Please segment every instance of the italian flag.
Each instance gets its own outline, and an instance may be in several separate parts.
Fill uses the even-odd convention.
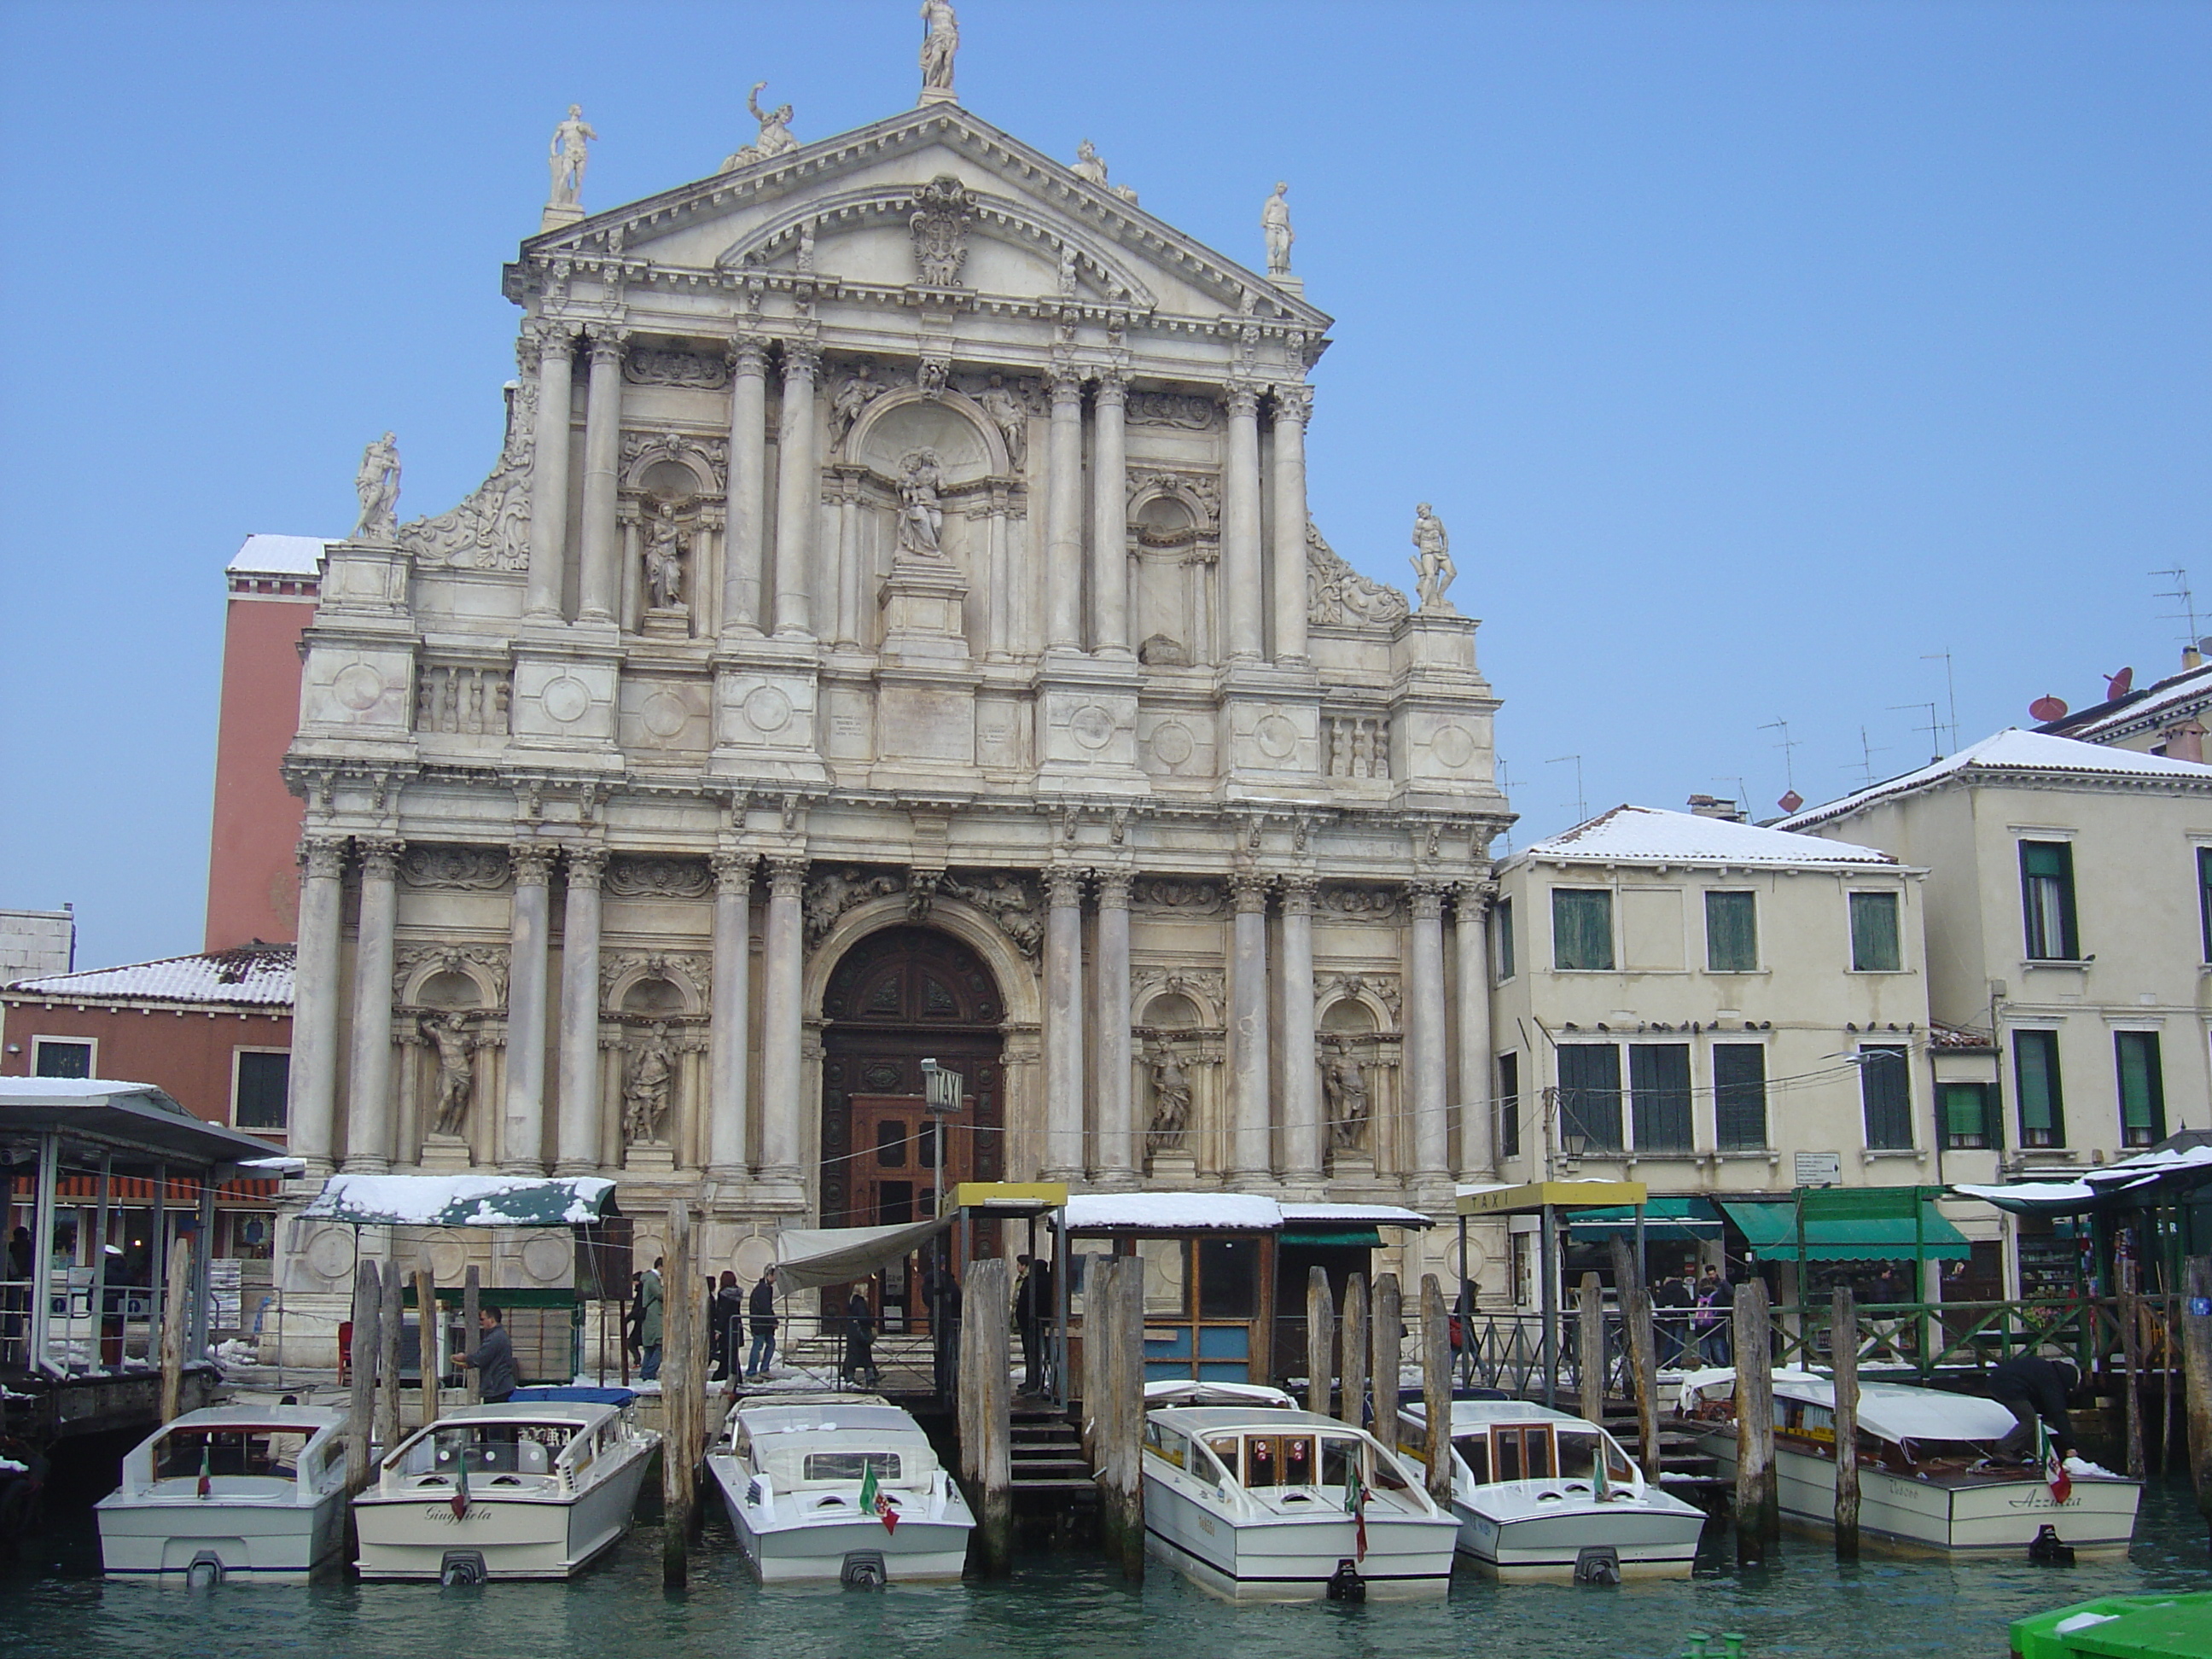
[[[2044,1430],[2039,1425],[2039,1438],[2042,1440],[2045,1475],[2054,1501],[2062,1505],[2069,1502],[2072,1492],[2072,1480],[2064,1466],[2063,1459]]]
[[[1367,1535],[1364,1518],[1365,1489],[1355,1455],[1347,1469],[1345,1509],[1355,1520],[1355,1560],[1363,1560],[1367,1551]]]
[[[880,1491],[872,1462],[866,1467],[859,1502],[861,1511],[873,1514],[880,1519],[888,1534],[895,1534],[899,1517],[897,1512],[888,1494]]]
[[[201,1460],[197,1487],[197,1497],[204,1500],[211,1495],[211,1461],[210,1451],[212,1434],[203,1437]]]

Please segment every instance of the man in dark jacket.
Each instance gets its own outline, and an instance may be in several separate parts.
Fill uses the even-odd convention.
[[[1695,1297],[1686,1273],[1677,1273],[1662,1279],[1651,1292],[1656,1314],[1656,1363],[1662,1370],[1679,1365],[1689,1342],[1689,1310],[1694,1306]]]
[[[1015,1317],[1024,1356],[1025,1392],[1034,1395],[1043,1391],[1046,1335],[1055,1320],[1050,1265],[1023,1255],[1017,1259],[1022,1273],[1016,1293]]]
[[[763,1272],[763,1277],[750,1292],[749,1312],[753,1340],[745,1373],[749,1380],[765,1380],[773,1359],[778,1321],[775,1304],[775,1273],[772,1267]]]
[[[2072,1454],[2075,1446],[2068,1414],[2068,1397],[2077,1380],[2077,1370],[2069,1361],[2045,1359],[2025,1352],[2002,1361],[1991,1370],[1990,1397],[2013,1412],[2016,1425],[1996,1443],[1996,1460],[2025,1463],[2032,1456],[2039,1420],[2049,1433],[2052,1445],[2061,1456]]]
[[[843,1369],[843,1379],[854,1385],[872,1388],[879,1383],[879,1374],[872,1361],[872,1340],[874,1320],[865,1283],[854,1287],[846,1308],[846,1337]]]
[[[714,1368],[711,1381],[726,1381],[732,1370],[742,1370],[744,1354],[744,1323],[745,1294],[733,1271],[723,1270],[711,1304],[712,1354]]]
[[[510,1338],[504,1328],[502,1310],[489,1304],[481,1307],[479,1319],[483,1340],[475,1350],[458,1357],[460,1365],[477,1369],[480,1374],[479,1398],[485,1404],[507,1401],[518,1384]]]

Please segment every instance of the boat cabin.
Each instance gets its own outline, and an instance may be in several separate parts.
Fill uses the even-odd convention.
[[[1307,1504],[1343,1506],[1345,1491],[1353,1473],[1368,1492],[1410,1494],[1419,1482],[1398,1462],[1361,1431],[1304,1413],[1286,1413],[1280,1423],[1257,1419],[1249,1407],[1194,1407],[1153,1411],[1146,1417],[1145,1447],[1153,1455],[1214,1486],[1234,1486],[1266,1499],[1275,1508]]]
[[[1607,1480],[1625,1488],[1636,1482],[1633,1462],[1609,1434],[1594,1424],[1560,1411],[1511,1401],[1458,1401],[1452,1405],[1451,1443],[1474,1483],[1480,1485],[1516,1480],[1595,1480],[1600,1459],[1604,1461]],[[1416,1433],[1423,1431],[1424,1419],[1419,1407],[1401,1407],[1401,1423]],[[1415,1450],[1410,1443],[1401,1449]]]
[[[339,1413],[307,1407],[271,1406],[242,1413],[234,1408],[210,1408],[186,1413],[124,1455],[121,1490],[133,1497],[151,1496],[171,1486],[185,1496],[195,1496],[203,1476],[210,1480],[211,1494],[229,1497],[260,1492],[274,1498],[294,1488],[307,1504],[343,1477],[344,1445]]]
[[[549,1492],[568,1491],[586,1481],[597,1461],[623,1448],[628,1437],[621,1412],[611,1406],[524,1406],[505,1404],[466,1407],[418,1431],[388,1455],[381,1466],[381,1483],[386,1492],[410,1486],[453,1488],[464,1473],[473,1489],[520,1488]]]

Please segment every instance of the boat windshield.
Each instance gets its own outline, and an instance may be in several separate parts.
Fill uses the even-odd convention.
[[[880,1482],[898,1482],[902,1478],[902,1459],[896,1452],[862,1451],[830,1451],[806,1454],[804,1461],[802,1479],[810,1481],[863,1480],[871,1470]]]
[[[1453,1443],[1469,1471],[1473,1482],[1478,1486],[1490,1482],[1490,1442],[1487,1431],[1456,1437]]]
[[[207,1429],[174,1429],[163,1438],[154,1451],[156,1479],[194,1478],[201,1474],[292,1479],[296,1474],[298,1459],[312,1434],[307,1431],[271,1427],[240,1426]]]
[[[549,1474],[574,1432],[568,1425],[504,1422],[458,1422],[441,1426],[409,1446],[398,1472],[406,1476],[451,1474],[464,1466],[468,1473]]]
[[[1604,1456],[1608,1480],[1626,1486],[1632,1481],[1632,1470],[1625,1454],[1609,1437],[1593,1429],[1561,1426],[1557,1431],[1558,1473],[1563,1479],[1595,1480],[1598,1457]]]
[[[1365,1441],[1348,1435],[1300,1433],[1214,1437],[1205,1446],[1233,1474],[1241,1472],[1242,1483],[1250,1491],[1279,1487],[1346,1486],[1354,1471],[1368,1486],[1401,1490],[1406,1483],[1389,1460],[1372,1457]]]

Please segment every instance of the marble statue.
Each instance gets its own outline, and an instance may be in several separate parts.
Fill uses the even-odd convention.
[[[1146,1142],[1148,1154],[1182,1151],[1190,1118],[1193,1092],[1188,1076],[1173,1051],[1163,1046],[1155,1050],[1151,1064],[1154,1106]]]
[[[661,1143],[674,1076],[674,1059],[665,1022],[655,1021],[649,1027],[636,1050],[624,1088],[623,1130],[626,1142],[632,1145]]]
[[[419,1022],[423,1036],[437,1051],[435,1134],[446,1136],[459,1135],[466,1115],[473,1091],[473,1068],[471,1057],[475,1044],[465,1017],[456,1012],[424,1018]]]
[[[844,444],[852,428],[869,404],[888,389],[884,384],[875,380],[868,363],[859,364],[834,395],[829,416],[829,434],[833,453]]]
[[[656,510],[648,526],[643,554],[644,573],[650,607],[660,610],[676,609],[682,605],[683,557],[687,540],[677,522],[674,505],[663,503]]]
[[[984,389],[977,394],[976,400],[1000,432],[1006,449],[1010,469],[1018,473],[1024,463],[1028,431],[1029,412],[1021,402],[1005,384],[1003,375],[993,374]]]
[[[1057,291],[1063,299],[1073,299],[1077,295],[1078,255],[1073,246],[1063,244],[1059,254],[1057,276]]]
[[[400,465],[394,434],[388,432],[366,447],[355,482],[362,511],[355,533],[355,539],[388,541],[397,534],[396,507],[400,488]]]
[[[582,119],[580,105],[571,104],[565,118],[556,127],[549,157],[552,177],[549,206],[574,207],[580,204],[580,189],[588,161],[586,144],[598,137],[594,130]]]
[[[1291,249],[1295,239],[1286,201],[1287,184],[1279,180],[1264,205],[1261,222],[1267,245],[1267,275],[1271,277],[1291,275]]]
[[[787,103],[764,112],[758,102],[758,94],[768,84],[765,81],[754,83],[748,94],[747,107],[760,126],[755,143],[743,147],[726,159],[720,170],[726,172],[760,161],[771,159],[799,148],[800,143],[789,130],[794,106]]]
[[[1076,175],[1087,182],[1103,187],[1109,182],[1109,169],[1091,141],[1086,138],[1079,143],[1078,159],[1073,167]]]
[[[1328,1062],[1322,1073],[1331,1148],[1340,1152],[1359,1152],[1364,1148],[1370,1108],[1368,1088],[1362,1066],[1349,1053],[1340,1050]]]
[[[900,552],[935,560],[943,556],[940,538],[943,516],[939,491],[944,480],[941,464],[934,450],[924,448],[905,457],[898,486],[901,501],[897,540]]]
[[[1408,560],[1416,572],[1419,610],[1443,615],[1455,614],[1455,609],[1443,595],[1455,577],[1455,567],[1450,556],[1446,529],[1428,502],[1419,503],[1412,538],[1418,552]]]
[[[958,46],[958,26],[954,7],[946,0],[923,0],[919,14],[927,25],[920,54],[924,92],[951,94],[954,89],[954,65]]]

